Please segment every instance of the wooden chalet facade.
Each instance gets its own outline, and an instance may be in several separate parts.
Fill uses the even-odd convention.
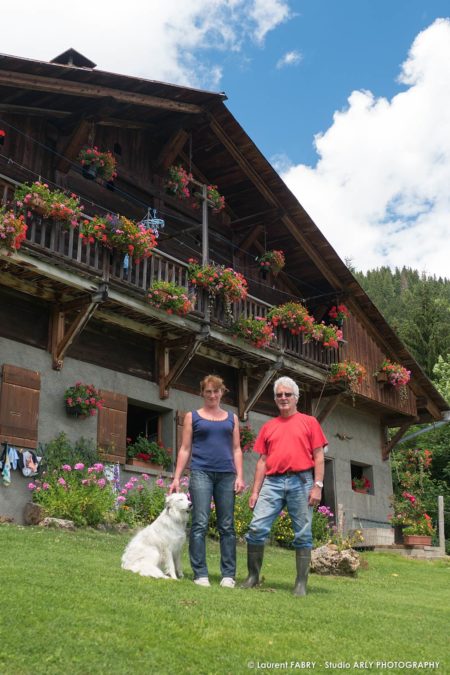
[[[49,63],[0,55],[0,127],[6,134],[0,150],[0,194],[3,204],[11,203],[16,185],[41,180],[80,196],[86,215],[110,212],[141,222],[149,211],[165,222],[152,258],[124,265],[124,256],[97,244],[83,244],[75,230],[31,214],[25,240],[14,254],[0,246],[0,441],[32,449],[65,431],[72,439],[82,436],[96,440],[111,460],[126,465],[126,437],[144,433],[175,447],[183,411],[197,406],[199,379],[212,372],[223,376],[229,390],[225,402],[256,429],[275,412],[271,386],[276,376],[289,375],[297,381],[302,392],[300,409],[318,416],[330,440],[324,501],[333,508],[342,505],[348,527],[387,527],[388,498],[392,490],[388,457],[394,443],[387,443],[387,428],[399,427],[396,442],[412,423],[439,420],[447,406],[323,235],[226,107],[224,95],[99,71],[92,62],[71,49]],[[318,322],[326,318],[331,305],[344,302],[352,314],[344,326],[344,340],[336,350],[277,329],[276,345],[261,350],[231,335],[225,309],[218,303],[210,307],[206,293],[198,291],[194,311],[182,317],[161,312],[146,301],[146,291],[155,280],[169,280],[187,287],[187,260],[193,257],[232,267],[245,275],[249,285],[249,297],[233,306],[233,316],[265,316],[272,306],[295,300],[303,303]],[[198,186],[216,184],[226,200],[226,210],[216,215],[207,205],[197,210],[164,190],[168,168],[176,163],[190,169]],[[66,417],[62,393],[77,380],[91,382],[101,390],[106,404],[96,417],[82,421]],[[84,178],[77,158],[81,147],[88,145],[111,151],[117,162],[117,177],[113,185]],[[341,385],[329,382],[330,364],[352,358],[365,366],[368,375],[352,401]],[[380,385],[372,375],[386,356],[412,371],[407,398],[403,401],[396,390]],[[261,279],[256,258],[271,248],[286,252],[286,266],[275,278]],[[354,495],[350,478],[363,470],[371,476],[372,488],[369,495]],[[8,512],[8,496],[0,486],[0,512]],[[246,457],[247,479],[253,474],[253,458]]]

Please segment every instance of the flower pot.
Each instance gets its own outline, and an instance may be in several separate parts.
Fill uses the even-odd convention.
[[[387,383],[388,381],[388,374],[385,372],[379,372],[376,376],[376,378],[377,382],[382,383]]]
[[[140,459],[132,458],[127,458],[127,464],[133,466],[145,468],[149,470],[162,471],[164,470],[162,466],[158,464]]]
[[[98,171],[97,167],[91,165],[82,168],[82,173],[83,177],[89,180],[95,180],[97,176]]]
[[[76,417],[82,419],[86,418],[88,416],[79,405],[71,406],[70,406],[66,404],[66,411],[67,415],[74,417]]]
[[[431,536],[423,535],[403,535],[403,542],[405,546],[416,547],[430,546],[432,540]]]

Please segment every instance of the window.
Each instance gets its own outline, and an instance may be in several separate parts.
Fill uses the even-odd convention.
[[[354,491],[359,491],[363,490],[368,494],[374,494],[373,466],[357,462],[351,462],[351,486]]]

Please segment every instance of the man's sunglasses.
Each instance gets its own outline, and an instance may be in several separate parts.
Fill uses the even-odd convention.
[[[289,392],[283,392],[279,393],[276,393],[276,398],[279,398],[277,399],[284,397],[289,398],[293,396],[293,393]]]

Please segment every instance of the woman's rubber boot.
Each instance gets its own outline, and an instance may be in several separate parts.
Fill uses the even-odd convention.
[[[296,550],[296,561],[297,575],[293,591],[293,595],[298,596],[305,596],[307,591],[307,582],[311,558],[311,549],[302,548]]]
[[[241,584],[240,588],[252,588],[259,585],[260,581],[259,577],[263,561],[264,551],[264,545],[247,544],[247,556],[248,576],[246,580]]]

